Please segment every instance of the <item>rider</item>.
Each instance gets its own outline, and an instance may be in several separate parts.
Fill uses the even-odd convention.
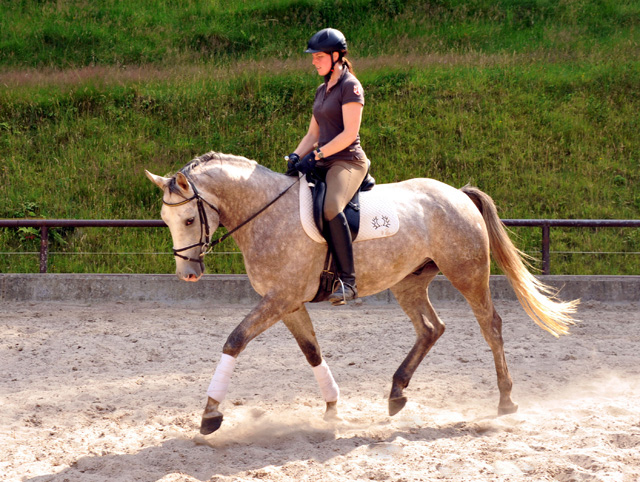
[[[361,84],[355,76],[350,62],[347,58],[347,43],[344,35],[336,29],[326,28],[313,35],[309,41],[306,53],[312,54],[312,62],[319,75],[324,76],[324,82],[316,90],[313,111],[308,131],[289,158],[289,173],[293,167],[304,175],[317,167],[326,170],[326,193],[323,215],[325,222],[325,236],[335,260],[341,282],[337,283],[328,300],[335,304],[340,304],[357,298],[357,294],[351,234],[343,211],[358,189],[367,174],[370,163],[361,147],[359,133],[364,103],[364,94]]]

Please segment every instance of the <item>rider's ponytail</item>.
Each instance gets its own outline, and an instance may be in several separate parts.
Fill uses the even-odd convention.
[[[349,72],[355,76],[356,75],[352,66],[352,64],[348,58],[344,57],[342,59],[343,64],[347,66],[349,70]]]

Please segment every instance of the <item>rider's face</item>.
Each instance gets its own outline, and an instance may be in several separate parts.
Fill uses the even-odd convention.
[[[331,56],[327,53],[321,52],[313,53],[312,56],[313,59],[312,62],[317,71],[319,75],[324,76],[330,72],[331,68]]]

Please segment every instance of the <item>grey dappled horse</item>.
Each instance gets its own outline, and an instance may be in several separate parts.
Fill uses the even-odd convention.
[[[315,298],[328,246],[312,240],[303,230],[299,210],[299,184],[295,179],[272,171],[247,158],[211,152],[193,160],[170,179],[146,172],[147,176],[164,191],[161,215],[171,231],[179,279],[197,281],[203,272],[202,258],[211,244],[210,235],[221,225],[227,227],[244,256],[246,271],[252,286],[262,299],[228,337],[211,383],[200,431],[205,435],[220,428],[222,416],[218,409],[226,395],[236,359],[250,341],[281,319],[292,333],[312,368],[326,403],[326,418],[337,417],[339,390],[321,353],[305,303]],[[556,336],[567,333],[579,301],[560,301],[526,269],[521,253],[510,241],[490,197],[478,189],[466,186],[459,190],[435,180],[419,178],[397,183],[377,185],[373,192],[383,193],[395,203],[400,222],[400,231],[390,237],[354,243],[354,257],[360,296],[368,296],[389,288],[413,324],[418,339],[393,376],[388,412],[393,416],[403,408],[407,400],[403,393],[417,367],[446,328],[429,301],[427,288],[438,272],[442,272],[467,300],[493,353],[500,395],[498,414],[514,413],[518,408],[511,398],[512,382],[504,356],[501,319],[494,309],[489,287],[490,252],[507,277],[526,312],[540,326]]]

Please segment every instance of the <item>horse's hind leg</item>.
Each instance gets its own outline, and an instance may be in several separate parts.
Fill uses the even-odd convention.
[[[511,400],[512,380],[508,370],[507,364],[504,352],[502,333],[502,320],[493,307],[490,323],[482,323],[480,324],[484,338],[491,348],[494,357],[494,361],[496,368],[500,398],[498,410],[499,415],[503,415],[516,412],[519,406]]]
[[[492,301],[487,276],[485,282],[474,282],[472,277],[466,277],[462,280],[449,278],[454,286],[463,294],[469,303],[480,326],[482,334],[492,351],[496,370],[500,399],[498,410],[499,415],[517,412],[518,406],[511,398],[512,380],[508,369],[504,351],[504,344],[502,336],[502,320],[496,311]]]
[[[326,404],[325,420],[333,420],[338,419],[337,410],[337,404],[339,397],[339,389],[325,360],[323,360],[321,352],[311,320],[304,305],[300,309],[283,317],[283,321],[296,340],[307,360],[311,366]]]
[[[405,406],[407,400],[402,391],[407,387],[415,371],[428,352],[445,330],[445,325],[439,318],[428,299],[427,288],[429,284],[439,271],[435,265],[427,265],[420,274],[413,274],[408,276],[398,284],[391,288],[391,290],[399,304],[412,321],[417,335],[416,341],[411,350],[394,375],[389,400],[389,414],[393,416]]]

